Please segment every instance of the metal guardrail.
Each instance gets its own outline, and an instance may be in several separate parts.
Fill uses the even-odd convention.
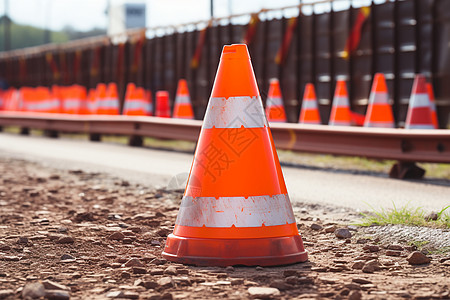
[[[400,162],[391,170],[391,177],[401,178],[422,177],[425,172],[413,164],[417,162],[450,163],[450,130],[416,130],[349,127],[333,127],[325,125],[310,125],[286,123],[271,123],[271,129],[275,144],[278,149],[306,152],[396,160]],[[150,137],[179,140],[197,141],[203,121],[193,120],[170,119],[154,117],[137,117],[123,116],[77,115],[15,112],[0,112],[0,126],[19,126],[23,128],[43,129],[55,136],[60,132],[86,133],[91,135],[114,134],[131,136],[135,146],[140,144],[140,137]]]

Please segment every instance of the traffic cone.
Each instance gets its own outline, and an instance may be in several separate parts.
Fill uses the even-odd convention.
[[[314,85],[310,83],[306,84],[301,109],[299,120],[299,123],[306,124],[321,124],[316,95],[314,89]]]
[[[126,115],[142,116],[146,116],[150,115],[150,104],[146,98],[146,95],[144,89],[140,87],[136,87],[134,83],[128,83],[126,91],[124,109],[123,114]]]
[[[106,84],[102,83],[98,83],[95,90],[95,114],[104,114],[103,102],[104,104],[106,97],[106,95],[107,88]]]
[[[329,124],[327,125],[336,126],[351,126],[351,111],[350,113],[348,94],[345,81],[341,80],[338,80],[336,86],[330,117]]]
[[[438,129],[439,127],[436,108],[435,99],[433,88],[431,83],[427,83],[426,85],[427,87],[428,97],[429,95],[431,114],[432,122],[435,127],[435,129]]]
[[[173,114],[173,118],[190,119],[194,119],[194,115],[190,98],[187,83],[185,79],[180,79],[178,83],[177,91],[175,101]]]
[[[373,127],[390,128],[394,128],[395,124],[392,111],[392,107],[389,103],[389,97],[384,74],[380,73],[375,74],[375,75],[369,99],[369,104],[367,109],[366,116],[364,122],[364,127]]]
[[[266,106],[266,110],[265,110],[267,118],[269,122],[285,122],[287,121],[284,107],[279,83],[278,79],[270,79],[270,84],[267,101]]]
[[[255,265],[263,266],[289,264],[307,260],[307,253],[304,249],[302,240],[298,232],[293,212],[267,120],[264,115],[264,111],[246,45],[223,46],[224,47],[199,138],[195,155],[173,233],[168,236],[163,254],[166,259],[177,262],[204,266]]]
[[[116,83],[112,82],[108,84],[106,92],[106,96],[103,101],[98,108],[100,110],[99,114],[112,115],[118,115],[119,113],[119,102],[118,91]]]
[[[156,94],[156,115],[157,117],[170,118],[170,110],[169,99],[169,95],[167,91],[158,91]]]
[[[414,81],[407,114],[405,124],[405,129],[433,129],[435,128],[432,121],[430,105],[430,101],[428,96],[428,92],[426,86],[426,81],[424,76],[418,73],[415,77]]]

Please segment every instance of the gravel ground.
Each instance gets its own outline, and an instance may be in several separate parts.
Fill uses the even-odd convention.
[[[31,298],[66,299],[111,299],[116,298],[139,299],[244,299],[248,298],[271,299],[450,299],[450,256],[446,254],[422,254],[399,237],[388,238],[345,224],[356,216],[355,212],[345,209],[297,204],[294,208],[299,228],[309,255],[309,262],[280,267],[195,267],[172,263],[163,259],[161,255],[166,236],[172,231],[182,193],[178,191],[156,190],[99,173],[89,173],[79,170],[59,170],[21,160],[0,158],[0,299]]]

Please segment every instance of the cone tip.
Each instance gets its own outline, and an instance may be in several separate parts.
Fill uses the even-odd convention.
[[[425,77],[421,74],[417,74],[414,80],[412,93],[415,94],[427,94],[428,92],[427,88],[426,87],[426,81]]]
[[[223,48],[221,59],[250,59],[246,44],[234,44],[230,45],[225,45]]]

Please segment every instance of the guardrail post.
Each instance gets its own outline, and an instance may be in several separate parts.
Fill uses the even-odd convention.
[[[55,130],[44,130],[44,136],[51,138],[58,138],[59,134],[59,132]]]
[[[20,135],[29,135],[29,128],[23,127],[20,129]]]
[[[96,133],[91,133],[89,136],[89,140],[92,141],[100,142],[101,140],[101,135]]]
[[[389,177],[391,178],[402,179],[421,179],[423,178],[425,174],[425,170],[421,167],[417,166],[415,162],[405,161],[398,161],[398,162],[394,164],[389,172]]]
[[[143,137],[141,136],[134,135],[130,137],[128,143],[129,146],[138,147],[142,147],[143,145]]]

